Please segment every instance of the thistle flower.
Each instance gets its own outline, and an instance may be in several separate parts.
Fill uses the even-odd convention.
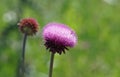
[[[62,52],[65,53],[65,49],[68,50],[68,47],[74,47],[77,41],[77,38],[75,33],[72,29],[67,26],[63,24],[57,23],[50,23],[46,25],[43,30],[43,37],[45,41],[45,45],[47,50],[48,48],[50,52],[54,53],[58,52],[56,53],[61,54]]]
[[[21,62],[19,70],[18,72],[19,72],[18,76],[20,77],[24,77],[25,75],[26,70],[25,65],[25,50],[27,38],[28,35],[32,35],[36,33],[38,30],[38,24],[36,20],[32,18],[25,18],[23,19],[18,23],[20,31],[23,33],[24,33],[23,44],[21,56],[20,60],[21,58],[20,62],[21,60],[20,64]]]
[[[35,34],[38,30],[38,24],[36,20],[32,18],[25,18],[23,19],[18,23],[20,31],[23,33],[26,33],[27,35],[31,35]]]

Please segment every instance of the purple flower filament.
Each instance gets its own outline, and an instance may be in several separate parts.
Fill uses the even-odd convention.
[[[68,50],[67,46],[68,47],[74,47],[77,41],[76,35],[74,31],[70,28],[63,24],[57,23],[50,23],[46,25],[43,30],[43,37],[45,41],[45,45],[47,49],[49,49],[50,52],[56,53],[56,52],[60,54],[63,52],[64,53],[65,53],[65,49]]]

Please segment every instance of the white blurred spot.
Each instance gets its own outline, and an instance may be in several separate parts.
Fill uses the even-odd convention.
[[[6,12],[3,16],[3,21],[7,22],[11,22],[12,20],[12,22],[16,21],[17,17],[15,12],[13,11],[10,11]]]
[[[111,5],[113,5],[117,3],[117,0],[102,0],[105,2]]]

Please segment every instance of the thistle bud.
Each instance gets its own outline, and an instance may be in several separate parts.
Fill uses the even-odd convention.
[[[25,18],[21,20],[18,24],[19,28],[22,33],[26,33],[28,35],[32,35],[36,34],[36,33],[38,30],[38,24],[36,20],[32,18]]]

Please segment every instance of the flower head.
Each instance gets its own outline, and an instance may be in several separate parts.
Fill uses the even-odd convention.
[[[50,52],[56,53],[56,52],[60,54],[63,52],[64,53],[65,53],[65,49],[68,50],[67,46],[68,47],[74,47],[77,41],[77,38],[75,33],[72,29],[67,26],[63,24],[57,23],[50,23],[46,25],[43,30],[43,37],[45,41],[45,45],[47,49],[49,49]]]
[[[38,30],[38,24],[36,20],[32,18],[25,18],[23,19],[18,23],[20,31],[23,33],[26,33],[27,35],[31,35],[35,34]]]

